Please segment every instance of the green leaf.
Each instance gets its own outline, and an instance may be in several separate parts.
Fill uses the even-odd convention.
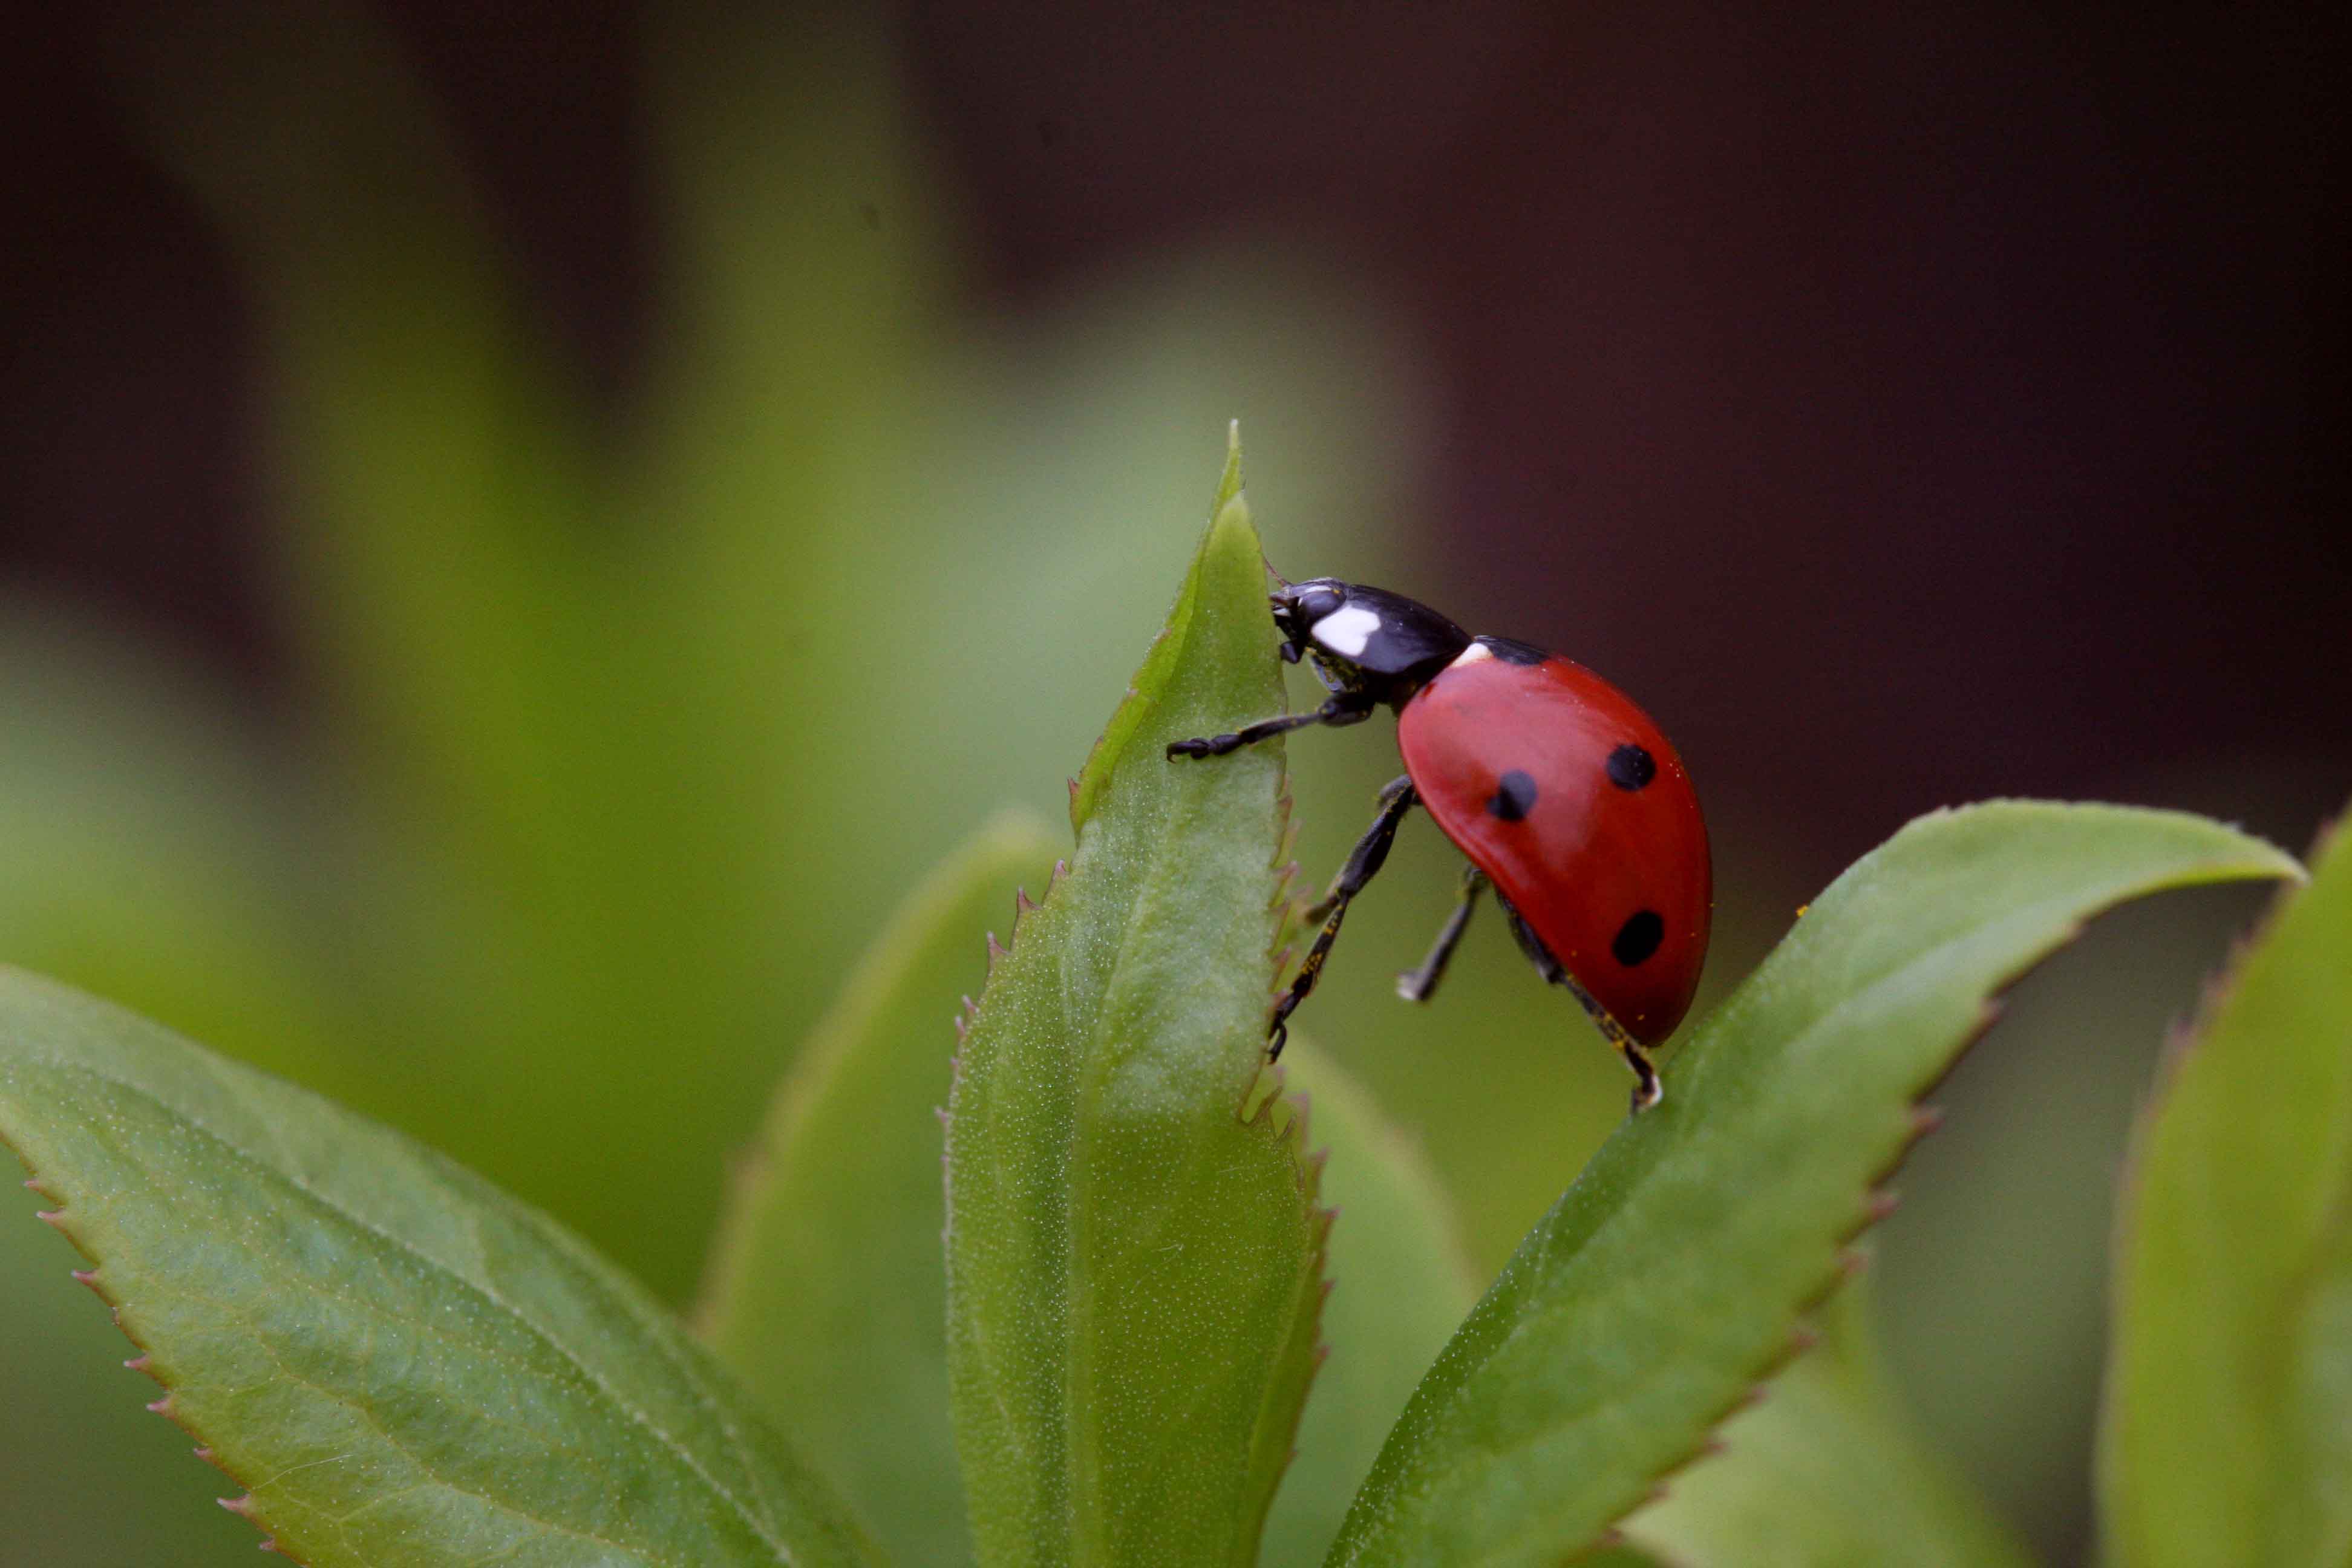
[[[1312,1365],[1324,1230],[1288,1102],[1273,1098],[1244,1121],[1239,1110],[1258,1078],[1282,889],[1275,864],[1286,830],[1280,752],[1262,746],[1207,763],[1166,761],[1167,741],[1228,729],[1281,708],[1258,543],[1241,497],[1237,458],[1229,462],[1210,525],[1166,626],[1074,792],[1078,840],[1070,866],[995,966],[960,1056],[948,1134],[950,1343],[954,1418],[978,1555],[983,1563],[1249,1563],[1294,1433]]]
[[[1476,1298],[1477,1289],[1448,1202],[1417,1147],[1387,1120],[1364,1087],[1295,1034],[1283,1059],[1309,1106],[1306,1139],[1322,1163],[1319,1191],[1333,1214],[1327,1270],[1332,1286],[1322,1314],[1322,1336],[1328,1349],[1300,1423],[1297,1455],[1282,1482],[1265,1528],[1262,1558],[1274,1565],[1316,1563],[1334,1538],[1358,1486],[1423,1375]]]
[[[226,1061],[131,1015],[20,971],[0,970],[0,1131],[58,1211],[51,1219],[94,1263],[89,1277],[167,1392],[158,1407],[188,1428],[248,1494],[232,1504],[313,1568],[495,1560],[520,1563],[842,1563],[877,1561],[842,1505],[649,1296],[551,1222],[430,1152],[289,1085]]]
[[[2168,886],[2295,873],[2290,858],[2221,826],[2181,814],[2004,801],[1923,817],[1845,872],[1762,967],[1696,1029],[1668,1071],[1664,1104],[1623,1124],[1524,1243],[1416,1393],[1355,1503],[1331,1561],[1345,1563],[1538,1563],[1585,1545],[1642,1500],[1660,1475],[1691,1458],[1715,1425],[1789,1352],[1794,1316],[1835,1280],[1841,1246],[1868,1222],[1870,1189],[1916,1134],[1913,1104],[1990,1018],[1987,996],[2064,941],[2085,917],[2117,901]]]
[[[2352,1559],[2352,834],[2338,829],[2316,854],[2310,885],[2290,893],[2172,1058],[2165,1084],[2139,1131],[2117,1238],[2116,1328],[2108,1370],[2098,1472],[2107,1560],[2134,1568],[2182,1564],[2341,1567]]]
[[[342,1065],[334,1046],[352,1024],[320,982],[311,920],[296,892],[307,873],[331,858],[316,813],[247,753],[233,696],[105,627],[0,593],[0,955],[130,1003],[209,1039],[236,1058],[317,1083]]]
[[[873,948],[780,1089],[755,1163],[738,1185],[717,1246],[701,1319],[705,1340],[815,1450],[895,1557],[908,1563],[950,1564],[971,1559],[948,1407],[940,1108],[946,1099],[960,1000],[983,979],[983,932],[1013,913],[1017,885],[1039,885],[1058,845],[1032,817],[994,823],[910,899]]]
[[[263,340],[270,429],[290,500],[277,551],[309,667],[328,683],[330,793],[385,840],[321,883],[313,921],[343,943],[324,972],[360,992],[377,1027],[344,1047],[368,1103],[595,1236],[666,1295],[687,1292],[720,1192],[717,1153],[742,1143],[780,1062],[882,910],[866,894],[930,863],[940,837],[866,830],[910,799],[958,833],[977,816],[944,811],[928,756],[880,748],[898,711],[979,713],[972,687],[906,693],[874,676],[868,608],[884,588],[929,575],[938,519],[896,508],[915,355],[926,352],[925,201],[885,30],[865,16],[653,7],[643,80],[666,268],[643,404],[601,421],[499,242],[428,82],[375,7],[263,0],[159,15],[116,32],[124,92],[241,268]],[[546,1070],[550,1040],[574,1070]]]
[[[1718,1436],[1724,1450],[1670,1480],[1665,1498],[1627,1521],[1624,1534],[1681,1568],[1806,1568],[1827,1563],[1902,1563],[1918,1568],[2023,1568],[2032,1559],[1988,1513],[1945,1461],[1925,1446],[1901,1405],[1871,1332],[1866,1293],[1858,1279],[1839,1289],[1819,1312],[1822,1341],[1769,1385],[1760,1405],[1729,1420]]]
[[[899,1561],[949,1565],[971,1558],[948,1413],[938,1107],[947,1088],[947,1018],[978,977],[982,931],[1008,913],[1007,891],[1051,859],[1051,840],[1021,818],[995,824],[918,893],[880,939],[780,1091],[757,1163],[740,1184],[718,1247],[702,1317],[707,1342],[814,1447]],[[1300,1426],[1297,1448],[1267,1521],[1264,1556],[1271,1563],[1313,1562],[1329,1542],[1381,1437],[1476,1294],[1442,1194],[1415,1151],[1337,1064],[1295,1039],[1285,1059],[1313,1107],[1307,1129],[1336,1218],[1328,1248],[1335,1289],[1322,1315],[1328,1354]]]

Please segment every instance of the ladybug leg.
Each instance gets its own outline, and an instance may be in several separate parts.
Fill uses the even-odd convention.
[[[1407,776],[1401,776],[1383,786],[1376,797],[1381,813],[1352,851],[1324,897],[1305,911],[1307,921],[1321,921],[1354,896],[1381,867],[1392,843],[1396,826],[1418,797]]]
[[[1168,759],[1219,757],[1288,731],[1317,725],[1340,727],[1360,722],[1370,717],[1373,704],[1362,697],[1335,696],[1310,712],[1282,715],[1246,725],[1235,731],[1211,737],[1189,739],[1170,742],[1164,750]]]
[[[1322,921],[1322,927],[1287,991],[1276,1004],[1269,1024],[1268,1060],[1277,1059],[1287,1039],[1287,1019],[1314,989],[1341,926],[1349,902],[1383,866],[1399,825],[1418,798],[1409,778],[1401,777],[1381,790],[1380,812],[1371,826],[1359,841],[1326,898],[1306,911],[1309,921]]]
[[[1485,874],[1474,865],[1465,868],[1460,900],[1423,963],[1415,970],[1398,976],[1397,994],[1404,1000],[1418,1003],[1428,1001],[1433,994],[1457,946],[1462,939],[1477,901],[1489,885]]]
[[[1504,905],[1516,939],[1545,979],[1570,991],[1604,1037],[1620,1052],[1637,1079],[1631,1098],[1631,1110],[1634,1114],[1659,1102],[1663,1097],[1662,1086],[1645,1049],[1627,1033],[1620,1023],[1570,973],[1507,900]]]

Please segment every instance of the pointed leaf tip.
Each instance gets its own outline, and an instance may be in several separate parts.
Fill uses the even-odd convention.
[[[1255,748],[1211,762],[1169,761],[1168,742],[1230,730],[1279,709],[1283,694],[1257,539],[1241,496],[1238,443],[1230,446],[1212,512],[1164,625],[1082,771],[1070,812],[1078,844],[1066,872],[991,977],[951,1100],[949,1258],[953,1408],[982,1559],[1226,1563],[1249,1561],[1291,1442],[1310,1369],[1320,1282],[1318,1220],[1297,1147],[1276,1119],[1236,1120],[1261,1057],[1275,925],[1273,866],[1282,830],[1279,748]]]
[[[1233,418],[1228,425],[1228,444],[1224,466],[1219,480],[1213,517],[1243,493],[1244,486],[1241,441],[1238,418]]]
[[[1914,1105],[1984,1025],[1986,999],[2062,943],[2088,915],[2159,888],[2291,874],[2292,859],[2216,823],[2178,813],[2009,801],[1929,814],[1857,862],[1816,900],[1760,970],[1689,1035],[1666,1071],[1666,1104],[1622,1124],[1536,1229],[1424,1380],[1363,1486],[1328,1563],[1366,1565],[1444,1561],[1534,1563],[1582,1550],[1643,1499],[1656,1477],[1686,1461],[1741,1392],[1790,1354],[1796,1319],[1843,1277],[1846,1242],[1867,1215],[1868,1195],[1935,1114]]]
[[[1264,553],[1243,494],[1237,446],[1232,453],[1185,578],[1158,637],[1082,769],[1069,804],[1072,829],[1082,834],[1139,731],[1150,724],[1152,761],[1163,763],[1167,742],[1229,730],[1281,709],[1284,699],[1274,627],[1265,609]],[[1279,741],[1202,765],[1197,771],[1209,775],[1241,775],[1265,767],[1279,799]],[[1179,721],[1172,716],[1188,710],[1192,716]]]

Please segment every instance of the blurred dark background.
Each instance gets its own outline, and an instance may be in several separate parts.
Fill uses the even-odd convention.
[[[1678,738],[1716,823],[1725,931],[1710,994],[1738,977],[1800,902],[1908,816],[2012,793],[2173,804],[2214,812],[2302,848],[2352,782],[2352,395],[2347,395],[2347,11],[1696,5],[907,6],[878,18],[436,0],[296,19],[258,5],[22,16],[0,100],[0,957],[58,971],[319,1085],[486,1164],[674,1296],[688,1288],[727,1150],[839,963],[924,865],[1007,798],[1055,808],[1153,623],[1242,416],[1253,494],[1277,564],[1384,582],[1594,665],[1635,693]],[[2252,899],[2233,893],[2131,911],[2022,993],[1950,1089],[1954,1125],[1915,1162],[1881,1268],[1896,1363],[1930,1426],[2063,1559],[2083,1552],[2107,1188],[2165,1025]],[[1412,957],[1446,902],[1443,852],[1423,845],[1318,998],[1324,1037],[1421,1131],[1490,1263],[1570,1172],[1620,1091],[1604,1062],[1560,1069],[1555,1019],[1492,952],[1487,1011],[1395,1020],[1379,975]],[[562,1064],[578,979],[651,930],[743,923],[747,988],[710,983],[664,1049]],[[92,1435],[73,1423],[90,1389],[134,1407],[133,1380],[6,1364],[27,1456],[47,1453],[74,1486],[0,1491],[2,1543],[174,1447],[159,1422]],[[1319,877],[1368,806],[1382,746],[1359,737],[1296,746],[1303,860]],[[657,1205],[583,1189],[583,1150],[625,1169],[645,1085],[698,1118]],[[772,615],[758,645],[697,644],[669,675],[730,694],[617,763],[666,697],[632,654]],[[439,1030],[509,1064],[453,1092],[537,1096],[520,1147],[492,1136],[512,1103],[433,1109],[436,1074],[400,1043]],[[156,1494],[92,1562],[245,1547]],[[663,761],[719,735],[699,773],[746,824],[785,810],[738,885],[717,866],[732,841]],[[64,1255],[44,1235],[14,1239],[2,1287],[45,1303]],[[580,846],[646,817],[677,834],[622,864]],[[896,810],[845,827],[844,795],[887,764]],[[549,938],[537,910],[638,889]],[[1480,1086],[1538,1085],[1505,1138]],[[1464,1044],[1465,1024],[1521,1029],[1525,1053]],[[485,800],[514,814],[512,848],[476,833]]]
[[[1741,779],[1817,832],[1895,820],[1925,800],[2064,788],[2186,758],[2347,759],[2352,661],[2326,656],[2351,575],[2346,18],[2340,7],[2047,13],[2045,8],[1818,6],[1774,18],[1709,6],[1261,7],[911,6],[891,26],[935,172],[961,212],[956,306],[1020,312],[1153,255],[1276,232],[1317,245],[1361,279],[1418,350],[1432,461],[1415,521],[1469,614],[1601,659],[1667,705],[1716,779]],[[87,594],[165,627],[258,692],[286,701],[286,630],[262,580],[250,303],[204,218],[142,147],[71,15],[35,16],[7,169],[5,566],[12,577]],[[655,246],[635,147],[637,26],[628,9],[531,2],[493,10],[428,3],[385,6],[571,365],[607,406],[626,399],[643,365]]]

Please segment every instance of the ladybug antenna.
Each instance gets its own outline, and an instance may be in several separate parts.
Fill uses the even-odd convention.
[[[1267,576],[1278,586],[1287,588],[1293,585],[1290,580],[1283,576],[1265,557],[1262,549],[1261,553],[1261,561]]]

